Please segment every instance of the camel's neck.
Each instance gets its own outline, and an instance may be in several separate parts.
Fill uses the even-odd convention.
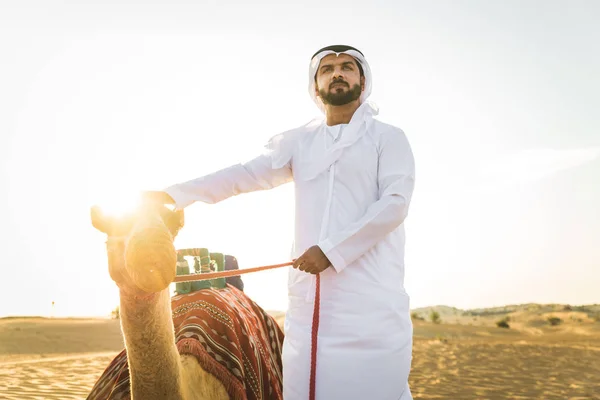
[[[146,299],[137,299],[121,292],[120,301],[120,318],[128,355],[131,383],[132,399],[182,399],[181,386],[181,363],[174,339],[174,331],[171,316],[171,309],[169,291],[165,289]]]

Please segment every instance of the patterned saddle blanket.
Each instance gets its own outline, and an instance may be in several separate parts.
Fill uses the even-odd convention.
[[[191,354],[197,358],[202,368],[216,376],[224,385],[231,399],[240,400],[283,400],[282,379],[282,361],[281,356],[284,334],[274,319],[241,291],[229,284],[225,289],[206,289],[172,297],[172,313],[175,335],[175,341],[180,354]],[[115,400],[130,399],[129,373],[126,350],[123,350],[109,365],[96,383],[87,399],[92,400]]]

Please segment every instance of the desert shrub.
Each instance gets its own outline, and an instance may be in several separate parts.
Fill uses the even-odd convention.
[[[551,316],[547,318],[547,320],[550,324],[552,326],[556,326],[562,323],[563,322],[561,318],[553,316]]]
[[[411,313],[411,319],[414,320],[421,320],[421,321],[425,319],[416,312],[412,312],[414,313]]]
[[[431,310],[430,318],[432,322],[437,324],[441,322],[441,318],[439,313],[436,311]]]
[[[509,317],[506,317],[496,322],[497,327],[509,329],[510,327],[510,325],[508,323],[510,319]]]
[[[570,305],[566,305],[563,307],[563,311],[572,311],[572,307]]]
[[[114,319],[120,319],[120,309],[118,305],[111,313],[111,317]]]
[[[448,339],[443,335],[439,334],[436,335],[436,340],[442,343],[448,343]]]
[[[595,322],[600,322],[600,313],[598,313],[594,315],[593,318]]]

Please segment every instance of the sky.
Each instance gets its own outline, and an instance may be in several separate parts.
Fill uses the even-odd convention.
[[[118,292],[108,273],[103,235],[93,229],[89,216],[90,205],[123,206],[137,191],[160,189],[254,157],[271,136],[300,125],[320,114],[307,92],[309,56],[329,44],[350,44],[362,50],[374,73],[371,99],[380,107],[379,119],[404,129],[416,158],[416,187],[407,221],[406,287],[413,308],[442,304],[466,309],[528,302],[581,304],[600,303],[597,287],[600,280],[600,85],[600,3],[593,1],[338,1],[258,2],[236,1],[45,1],[0,2],[0,188],[0,315],[106,316],[118,303]],[[288,261],[293,236],[293,184],[272,190],[242,195],[215,205],[196,204],[186,209],[186,225],[175,242],[177,247],[204,247],[236,256],[242,268]],[[248,294],[267,310],[286,310],[287,270],[281,269],[243,276]]]

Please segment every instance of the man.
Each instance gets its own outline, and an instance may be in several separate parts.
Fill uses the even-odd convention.
[[[351,46],[336,45],[320,49],[311,59],[309,74],[309,93],[326,117],[273,137],[269,142],[266,153],[244,164],[239,164],[200,178],[169,187],[165,190],[179,209],[198,201],[215,203],[241,193],[269,189],[294,180],[296,197],[294,268],[290,270],[288,286],[289,306],[286,317],[283,354],[284,396],[285,400],[308,400],[311,364],[311,333],[317,274],[320,281],[320,319],[318,337],[316,376],[316,400],[354,399],[397,400],[412,399],[408,384],[412,353],[412,325],[409,313],[409,298],[404,289],[404,223],[412,195],[415,177],[413,154],[402,130],[372,118],[379,112],[368,100],[372,86],[371,71],[362,53]]]

